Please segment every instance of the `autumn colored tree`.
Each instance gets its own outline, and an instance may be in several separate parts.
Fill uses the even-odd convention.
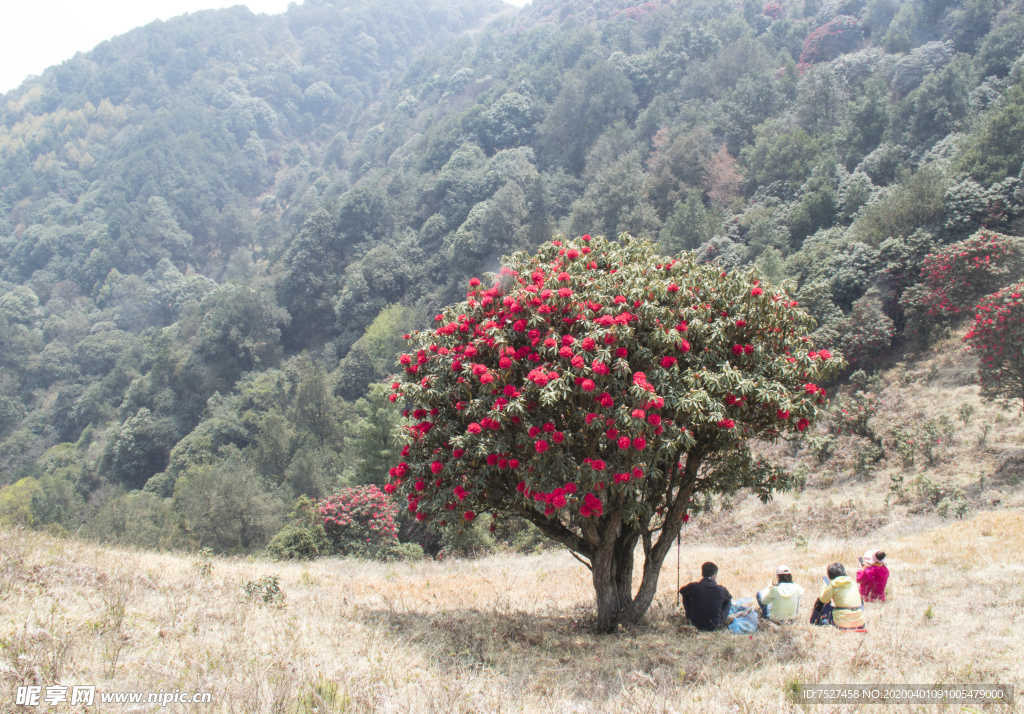
[[[980,391],[983,398],[1021,404],[1024,410],[1024,352],[1021,348],[1024,338],[1024,281],[1004,288],[982,299],[975,309],[974,321],[964,338],[970,351],[975,352],[980,358],[979,373]]]
[[[556,239],[542,245],[535,256],[520,252],[510,257],[490,288],[472,278],[466,300],[437,314],[437,328],[409,336],[411,351],[399,357],[404,372],[392,386],[395,399],[407,403],[411,419],[402,462],[392,469],[385,490],[402,494],[416,518],[438,527],[460,527],[486,511],[498,516],[518,515],[535,523],[547,536],[566,545],[591,571],[597,598],[598,626],[602,632],[643,617],[654,598],[662,563],[699,496],[747,488],[766,501],[791,482],[783,469],[752,457],[748,441],[798,437],[819,415],[825,392],[815,384],[835,374],[845,363],[827,350],[814,351],[806,336],[814,321],[781,291],[758,284],[753,270],[726,273],[714,265],[698,265],[690,253],[676,259],[658,256],[654,243],[622,234],[617,242],[603,238]],[[635,595],[631,588],[636,544],[644,545],[643,581]]]

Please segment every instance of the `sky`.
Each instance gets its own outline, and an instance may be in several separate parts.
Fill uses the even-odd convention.
[[[71,58],[77,51],[88,51],[103,41],[158,19],[162,20],[199,10],[222,8],[244,3],[253,13],[277,14],[286,11],[288,0],[143,0],[11,0],[3,3],[0,12],[0,26],[7,30],[0,45],[0,95],[15,88],[28,76],[41,74],[45,68]],[[528,0],[505,0],[516,6],[524,6]]]

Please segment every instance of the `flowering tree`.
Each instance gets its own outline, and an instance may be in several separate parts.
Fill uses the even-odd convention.
[[[397,526],[395,520],[398,510],[396,506],[378,486],[370,485],[345,488],[315,504],[325,531],[334,551],[342,555],[369,557],[385,554],[397,545]]]
[[[978,354],[980,358],[979,377],[982,397],[993,400],[1001,399],[1011,402],[1021,402],[1024,409],[1024,351],[1021,347],[1024,342],[1024,281],[1007,287],[982,299],[975,309],[974,321],[964,339],[968,344],[968,349]]]
[[[724,273],[718,266],[699,265],[690,253],[676,259],[657,256],[655,244],[623,234],[617,242],[588,236],[543,244],[536,255],[514,254],[489,288],[472,278],[466,301],[437,314],[437,329],[410,335],[411,351],[399,357],[404,372],[393,385],[395,399],[411,405],[404,460],[390,471],[389,492],[400,491],[416,518],[442,528],[468,523],[481,512],[526,517],[549,537],[566,545],[592,571],[600,630],[642,618],[653,600],[663,560],[700,495],[749,488],[764,501],[791,482],[784,470],[752,457],[747,440],[797,437],[818,417],[826,393],[815,384],[842,369],[843,361],[826,350],[814,351],[805,335],[813,329],[813,320],[782,292],[758,284],[753,271]],[[644,551],[643,581],[633,594],[634,549],[640,542]]]
[[[981,297],[992,293],[1024,275],[1024,240],[1018,237],[1008,236],[982,229],[967,239],[949,245],[926,256],[921,271],[921,282],[904,292],[900,300],[907,318],[907,331],[921,339],[927,339],[930,332],[941,323],[955,320],[962,315],[969,315],[973,307]]]

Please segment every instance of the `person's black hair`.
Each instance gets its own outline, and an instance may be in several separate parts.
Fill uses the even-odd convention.
[[[837,562],[828,566],[827,575],[830,580],[847,575],[845,568],[842,564]]]
[[[884,551],[876,551],[875,553],[875,557],[878,562],[880,562],[884,560],[886,555]]]
[[[778,579],[779,583],[792,583],[793,581],[791,572],[786,574],[778,574]]]
[[[701,572],[703,578],[712,578],[716,577],[719,569],[713,562],[706,562],[702,565]]]

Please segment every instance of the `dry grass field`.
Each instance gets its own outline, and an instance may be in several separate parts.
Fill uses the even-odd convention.
[[[801,624],[748,636],[698,633],[686,624],[675,602],[676,553],[667,558],[658,597],[643,626],[607,636],[593,634],[593,592],[586,570],[564,550],[391,564],[334,559],[303,563],[124,550],[27,531],[0,532],[0,712],[189,711],[305,714],[311,712],[546,712],[562,713],[775,712],[796,710],[791,696],[800,683],[987,683],[1024,684],[1024,424],[1019,413],[982,403],[969,377],[976,365],[953,337],[916,362],[894,365],[874,388],[881,404],[871,426],[885,441],[894,427],[910,427],[944,415],[955,421],[955,434],[935,446],[933,459],[904,464],[887,440],[884,457],[867,472],[855,465],[867,439],[841,435],[827,460],[812,459],[806,446],[781,445],[767,449],[787,466],[808,471],[806,486],[766,505],[742,495],[718,504],[684,528],[680,558],[683,583],[697,576],[700,564],[709,558],[721,566],[720,580],[736,597],[749,596],[769,582],[776,563],[787,563],[807,592],[800,613],[806,618],[826,564],[838,560],[852,568],[867,547],[886,550],[891,571],[889,603],[867,606],[868,634],[847,634]],[[18,685],[95,684],[98,692],[201,691],[212,695],[210,705],[120,705],[19,707],[13,703]],[[1017,711],[1021,701],[1011,707],[995,704],[888,706],[886,711]],[[245,584],[277,576],[284,603],[264,603],[245,594]],[[949,492],[966,504],[965,518],[942,517],[934,494]],[[854,706],[814,705],[817,712],[854,711]],[[955,416],[965,402],[974,409],[967,421]]]
[[[802,624],[748,636],[700,634],[685,624],[674,602],[675,558],[670,556],[655,607],[643,627],[606,636],[591,633],[592,593],[585,570],[563,550],[533,555],[498,555],[477,560],[388,564],[328,559],[306,564],[123,551],[27,532],[0,533],[0,709],[27,712],[13,703],[18,684],[97,684],[97,691],[205,691],[213,694],[210,706],[167,705],[166,711],[283,712],[739,712],[792,710],[788,692],[798,683],[1024,683],[1024,513],[985,512],[963,521],[906,520],[901,534],[893,524],[884,544],[891,562],[890,603],[868,606],[869,634],[848,634]],[[720,580],[736,596],[751,595],[770,580],[770,567],[780,560],[792,565],[796,581],[813,590],[826,562],[855,563],[857,555],[880,542],[876,537],[839,541],[811,538],[804,547],[780,543],[734,547],[684,545],[681,555],[684,582],[708,558],[721,564]],[[243,594],[245,582],[277,574],[285,604],[264,604]],[[89,709],[59,704],[48,711],[157,711],[159,706],[101,705]],[[1012,710],[975,704],[962,711]],[[920,710],[962,710],[928,705]],[[812,596],[807,595],[801,611],[806,615]],[[842,707],[816,705],[822,713]]]

